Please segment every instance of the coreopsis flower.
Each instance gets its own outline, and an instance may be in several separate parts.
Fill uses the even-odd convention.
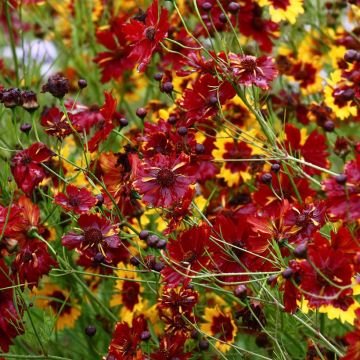
[[[159,44],[167,35],[169,27],[168,16],[168,12],[165,8],[161,8],[159,12],[158,0],[154,0],[152,4],[148,9],[144,15],[144,19],[138,20],[139,19],[132,18],[129,23],[123,25],[123,33],[125,34],[126,38],[131,44],[132,49],[127,59],[134,62],[138,65],[138,70],[142,72],[149,63],[154,52],[157,48]]]
[[[219,103],[222,105],[235,96],[235,92],[230,83],[220,81],[215,77],[209,74],[205,74],[197,79],[194,83],[191,90],[190,88],[185,89],[183,99],[179,102],[186,112],[186,118],[190,121],[189,124],[193,122],[206,119],[218,113],[219,109]]]
[[[45,108],[41,115],[41,119],[40,121],[46,133],[52,136],[55,136],[61,139],[73,132],[63,112],[61,112],[56,106],[51,108]]]
[[[142,310],[143,305],[142,300],[142,294],[144,290],[140,282],[137,281],[140,279],[136,271],[137,270],[135,266],[121,262],[117,266],[118,270],[115,271],[115,275],[120,279],[116,281],[115,289],[110,302],[110,306],[115,306],[122,305],[120,313],[120,318],[124,321],[130,323],[135,315],[137,313]]]
[[[184,345],[187,339],[186,335],[179,334],[175,335],[165,335],[160,341],[159,349],[157,351],[150,354],[150,360],[170,360],[174,359],[185,360],[189,359],[191,357],[191,353],[187,352],[184,352]]]
[[[103,256],[106,261],[111,262],[115,256],[114,252],[122,246],[121,242],[116,232],[116,228],[107,219],[94,214],[82,214],[77,221],[80,228],[80,232],[70,232],[62,237],[62,244],[69,249],[76,249],[81,254],[91,260],[98,254],[98,256]]]
[[[133,186],[138,192],[142,196],[142,200],[147,204],[157,207],[163,207],[167,208],[172,206],[176,202],[184,198],[191,184],[195,183],[195,176],[193,175],[192,168],[189,163],[189,157],[182,153],[177,157],[172,154],[168,156],[158,154],[150,159],[145,159],[141,163],[137,156],[132,157],[132,162],[134,181]]]
[[[101,107],[100,112],[103,117],[104,118],[97,123],[98,128],[94,135],[88,142],[88,148],[91,153],[97,150],[101,142],[107,139],[112,130],[115,128],[114,117],[116,110],[117,102],[113,96],[107,92],[105,92],[105,104]]]
[[[79,188],[71,184],[66,187],[66,194],[62,193],[58,193],[54,198],[54,202],[60,206],[67,211],[72,211],[77,214],[82,214],[87,212],[94,207],[97,202],[96,197],[92,195],[90,191],[85,188]]]
[[[14,279],[18,279],[19,283],[23,285],[27,284],[27,285],[31,290],[34,286],[38,286],[39,281],[43,276],[48,274],[51,268],[56,266],[57,262],[49,255],[47,245],[39,240],[35,239],[28,239],[26,243],[21,247],[14,260],[11,267]]]
[[[322,68],[320,63],[316,61],[299,61],[292,65],[290,80],[292,80],[299,84],[300,90],[303,95],[307,95],[317,93],[323,89],[323,81],[320,75],[320,72]]]
[[[210,227],[207,225],[202,225],[197,227],[193,227],[179,234],[176,239],[171,238],[168,243],[167,248],[171,265],[164,268],[161,273],[164,278],[164,282],[170,287],[174,287],[181,283],[186,284],[192,280],[186,276],[196,276],[202,269],[214,267],[208,254],[214,251],[213,244],[210,240]]]
[[[356,221],[360,216],[360,190],[359,186],[360,178],[360,156],[358,153],[355,159],[346,163],[344,168],[345,182],[341,184],[338,179],[334,177],[323,182],[323,189],[327,196],[327,205],[329,214],[336,219],[347,219],[350,221]]]
[[[19,152],[12,158],[11,165],[11,170],[15,180],[18,186],[23,190],[26,195],[30,195],[34,189],[46,176],[45,169],[40,165],[43,163],[49,161],[54,154],[46,145],[40,142],[36,142],[26,149]]]
[[[277,37],[276,33],[279,28],[278,24],[270,20],[263,19],[263,10],[256,1],[249,0],[244,3],[241,7],[238,13],[238,24],[240,33],[247,37],[251,37],[258,43],[261,50],[268,53],[272,51],[273,44],[271,40]]]
[[[305,137],[305,142],[303,138],[304,133],[299,129],[293,125],[289,124],[285,124],[285,133],[286,137],[285,146],[288,152],[295,155],[299,154],[304,160],[312,164],[324,169],[328,168],[328,164],[327,157],[328,156],[326,140],[325,136],[321,134],[316,130],[312,131],[310,135]],[[304,166],[304,170],[310,175],[316,174],[320,174],[321,171],[308,166]]]
[[[342,358],[342,360],[356,360],[360,359],[360,309],[357,309],[355,313],[356,314],[355,327],[353,331],[349,332],[345,335],[345,340],[348,346],[346,354]]]
[[[249,86],[254,85],[266,90],[269,88],[269,83],[275,79],[278,73],[273,59],[266,56],[262,56],[258,58],[254,56],[250,55],[237,55],[233,53],[229,54],[230,64],[231,69],[234,75],[237,82],[242,85]]]
[[[125,38],[125,34],[123,30],[123,26],[128,18],[121,15],[111,20],[109,26],[101,27],[96,33],[97,42],[104,46],[108,51],[98,53],[93,62],[97,63],[101,70],[102,77],[100,82],[104,83],[108,82],[112,79],[119,79],[125,71],[132,68],[133,66],[132,62],[127,59],[130,52],[130,49]]]
[[[269,6],[269,12],[272,20],[277,23],[285,20],[292,24],[295,24],[296,20],[299,15],[304,13],[303,2],[302,0],[260,0],[259,3],[260,6]]]
[[[195,291],[191,289],[184,287],[172,288],[174,287],[164,287],[164,289],[160,300],[159,307],[165,309],[170,309],[174,313],[182,314],[183,313],[191,313],[199,298],[199,294]]]
[[[301,269],[301,289],[304,290],[303,296],[309,301],[309,305],[313,307],[317,307],[328,304],[341,304],[341,299],[350,293],[351,295],[351,290],[345,290],[342,288],[348,286],[352,283],[353,271],[351,265],[345,255],[339,250],[332,249],[327,239],[316,233],[312,242],[308,245],[307,254],[307,260],[302,261],[300,265]],[[345,309],[352,303],[345,303]]]
[[[12,339],[24,332],[24,328],[21,319],[23,312],[23,307],[21,303],[14,294],[14,285],[11,279],[8,268],[3,259],[0,259],[0,282],[1,286],[0,307],[0,348],[3,352],[7,352],[12,343]],[[18,303],[14,303],[15,300]]]
[[[2,242],[6,244],[11,248],[17,244],[18,240],[22,238],[24,229],[26,226],[26,221],[23,216],[22,209],[17,205],[13,204],[10,208],[8,207],[4,207],[0,205],[0,232],[3,236]]]
[[[50,283],[46,283],[42,289],[33,289],[34,299],[34,304],[40,308],[46,309],[56,318],[56,322],[55,326],[57,331],[60,331],[67,327],[70,328],[74,327],[78,318],[80,317],[81,313],[75,300],[71,298],[69,291],[63,289],[57,285]]]
[[[237,329],[234,320],[230,311],[222,311],[219,307],[211,308],[207,307],[205,310],[204,318],[206,322],[201,325],[201,330],[206,334],[210,336],[217,337],[218,341],[216,341],[215,345],[221,352],[225,352],[229,350],[231,346],[231,343],[235,340]]]
[[[108,355],[107,359],[121,360],[142,359],[143,355],[142,351],[139,347],[141,340],[141,334],[147,330],[147,324],[145,319],[143,315],[141,315],[132,319],[132,327],[127,322],[117,323],[113,334],[111,342],[109,346]]]

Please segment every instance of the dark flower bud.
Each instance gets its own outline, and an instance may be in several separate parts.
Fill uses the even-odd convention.
[[[332,120],[328,120],[324,123],[323,127],[326,132],[332,132],[335,128],[335,124]]]
[[[235,296],[241,299],[245,299],[247,295],[247,289],[245,285],[238,285],[234,290],[233,292]]]
[[[85,330],[85,334],[90,337],[93,337],[96,333],[97,330],[95,326],[91,325],[90,325],[86,327]]]
[[[150,235],[147,239],[147,245],[151,247],[156,247],[157,244],[159,240],[159,237],[156,235]]]
[[[307,244],[305,243],[297,246],[294,251],[294,256],[297,258],[301,259],[305,259],[307,255]]]
[[[266,173],[262,175],[261,178],[261,182],[268,185],[271,184],[272,180],[272,175],[270,173]]]
[[[21,93],[19,89],[15,88],[13,88],[3,91],[2,96],[2,100],[1,100],[5,107],[9,108],[13,108],[21,104]]]
[[[199,349],[203,351],[205,351],[209,349],[209,343],[208,341],[203,339],[204,340],[200,340],[199,343]]]
[[[88,85],[86,80],[84,79],[79,79],[78,82],[78,87],[81,89],[88,87],[86,86]]]
[[[32,127],[33,126],[29,123],[25,123],[20,126],[20,131],[22,131],[22,132],[27,134],[28,133],[29,133]]]
[[[153,76],[154,80],[159,81],[161,81],[164,75],[163,73],[159,72],[160,73],[155,73]]]
[[[147,230],[143,230],[139,233],[139,237],[141,240],[145,240],[147,239],[149,235],[149,231]]]
[[[286,268],[288,269],[285,269],[282,273],[283,278],[286,279],[290,279],[293,274],[293,270],[290,268]]]
[[[142,341],[146,341],[150,339],[151,337],[151,333],[148,331],[144,331],[140,334],[140,338]]]
[[[102,194],[100,194],[96,195],[96,197],[97,201],[96,206],[100,207],[102,206],[104,202],[104,198]]]
[[[279,172],[281,167],[279,166],[281,165],[276,163],[271,166],[271,170],[275,173],[278,173]]]
[[[141,107],[142,108],[138,108],[136,111],[136,114],[139,118],[144,119],[147,114],[147,110],[146,109]]]
[[[205,11],[210,11],[212,8],[212,4],[209,2],[204,2],[202,5],[202,9]]]
[[[158,272],[159,272],[164,269],[165,266],[164,263],[159,261],[160,262],[156,262],[154,265],[153,270],[157,271]]]
[[[93,259],[95,263],[101,264],[102,263],[105,261],[105,258],[103,254],[99,252],[99,253],[96,254]]]
[[[58,98],[62,98],[66,95],[65,94],[69,92],[69,82],[66,78],[59,74],[55,74],[55,75],[50,76],[47,83],[46,84],[42,86],[42,92],[47,92],[51,93],[54,97]]]
[[[205,151],[205,146],[202,144],[196,144],[195,149],[196,154],[200,155],[201,153],[202,155]]]
[[[38,109],[39,107],[39,105],[37,101],[37,96],[35,92],[29,90],[25,90],[21,92],[21,106],[26,110],[29,112],[32,112]]]
[[[134,266],[138,266],[140,263],[139,259],[136,257],[134,256],[129,259],[130,264]]]
[[[121,117],[119,121],[120,126],[124,127],[128,125],[129,124],[128,120],[124,117]]]
[[[199,335],[199,332],[195,329],[194,328],[191,332],[190,337],[191,335],[191,338],[195,340],[198,339]]]
[[[355,50],[351,49],[347,51],[346,52],[344,56],[344,60],[349,63],[352,63],[358,60],[358,52]]]
[[[169,124],[174,125],[177,121],[177,119],[175,115],[170,115],[167,121],[168,121]]]
[[[225,14],[223,13],[222,12],[219,16],[219,21],[224,24],[227,23],[227,18]]]
[[[177,131],[180,136],[185,136],[187,134],[188,130],[186,127],[182,126],[180,127],[179,127]]]
[[[218,100],[217,96],[213,95],[214,96],[210,96],[209,101],[210,105],[211,105],[213,106],[218,104]]]
[[[240,9],[240,5],[238,3],[234,2],[230,2],[230,4],[228,6],[228,11],[233,14],[236,14]]]
[[[347,178],[348,177],[344,174],[339,174],[339,175],[335,177],[336,182],[340,185],[342,185],[346,184]]]
[[[173,84],[170,82],[165,82],[162,86],[161,88],[164,93],[172,93],[172,92],[174,88]]]
[[[159,249],[165,249],[167,245],[167,241],[163,239],[161,239],[157,242],[156,247]]]

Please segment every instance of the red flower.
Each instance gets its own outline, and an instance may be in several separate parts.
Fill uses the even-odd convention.
[[[289,124],[285,124],[285,131],[287,139],[285,143],[286,148],[289,153],[297,154],[303,157],[305,161],[323,168],[328,168],[328,164],[327,157],[329,155],[326,150],[327,150],[326,140],[325,136],[321,134],[315,129],[306,139],[305,143],[301,146],[301,134],[300,130],[293,125]],[[316,174],[320,174],[320,171],[308,166],[304,166],[304,170],[311,175]]]
[[[107,262],[111,262],[114,257],[114,253],[122,244],[116,232],[115,226],[111,225],[110,221],[93,214],[84,214],[79,217],[78,224],[81,229],[80,233],[71,232],[62,237],[62,244],[69,249],[74,249],[76,248],[79,253],[85,256],[90,260],[93,260],[96,255],[99,254],[103,256]]]
[[[265,52],[271,52],[273,44],[271,38],[276,38],[275,33],[278,29],[278,25],[272,21],[263,19],[262,15],[263,11],[261,7],[254,1],[248,0],[240,9],[238,13],[238,18],[239,30],[244,36],[248,37],[252,37],[258,43],[261,50]]]
[[[129,23],[123,25],[123,31],[126,37],[132,44],[132,49],[128,57],[128,60],[133,61],[138,64],[138,71],[144,71],[158,45],[166,36],[170,25],[167,19],[168,15],[168,11],[162,7],[159,13],[158,0],[154,0],[152,4],[146,12],[144,21],[140,21],[132,18]]]
[[[345,340],[348,345],[348,348],[346,354],[340,359],[345,360],[359,360],[360,358],[360,309],[357,309],[355,313],[357,317],[355,321],[355,327],[354,331],[350,332],[345,335]]]
[[[97,199],[85,188],[80,189],[73,185],[68,185],[66,188],[66,195],[62,193],[57,194],[54,199],[54,202],[59,205],[67,211],[72,211],[77,214],[82,214],[88,212],[91,208],[95,206]]]
[[[24,332],[20,317],[23,312],[22,307],[20,303],[15,304],[14,289],[13,284],[10,280],[9,272],[7,267],[3,259],[0,259],[0,285],[2,289],[0,299],[0,348],[3,352],[7,352],[9,349],[9,347],[12,343],[12,339],[18,335]]]
[[[123,26],[127,19],[125,16],[118,16],[110,22],[109,26],[105,29],[98,30],[96,34],[97,42],[106,47],[109,51],[99,52],[94,60],[100,68],[102,73],[101,82],[104,83],[108,82],[112,79],[119,79],[125,71],[132,68],[133,64],[129,61],[128,57],[130,50],[124,35]]]
[[[126,322],[116,324],[115,329],[111,342],[109,346],[109,353],[107,359],[120,360],[128,360],[141,359],[143,358],[141,349],[138,348],[141,341],[141,334],[145,331],[147,331],[147,325],[146,321],[142,315],[133,319],[131,328]]]
[[[206,225],[202,225],[198,227],[193,227],[179,234],[176,239],[170,239],[167,247],[169,256],[172,263],[171,265],[164,268],[161,273],[169,287],[174,287],[182,282],[185,284],[189,283],[192,279],[186,277],[187,275],[194,276],[202,269],[209,267],[211,260],[208,254],[215,248],[210,240],[210,228]]]
[[[181,101],[181,105],[186,111],[186,118],[193,121],[204,120],[218,113],[218,107],[219,103],[222,105],[228,100],[235,96],[235,91],[230,83],[226,82],[221,82],[215,77],[209,74],[205,74],[197,79],[194,83],[192,89],[185,89],[183,100]]]
[[[240,84],[247,86],[255,85],[265,90],[269,88],[269,83],[274,80],[278,73],[275,66],[273,59],[269,57],[264,56],[257,58],[255,56],[247,55],[243,55],[229,54],[230,64],[232,71],[236,78],[236,81]]]
[[[98,129],[88,143],[88,147],[90,152],[94,152],[98,149],[100,142],[105,141],[115,126],[114,121],[114,115],[116,110],[117,102],[109,93],[105,92],[105,102],[100,111],[100,112],[104,119],[97,122]]]
[[[57,263],[49,254],[46,244],[36,239],[28,239],[25,245],[20,250],[16,256],[11,266],[13,273],[15,279],[19,278],[19,284],[24,284],[26,283],[31,290],[34,286],[37,286],[40,279],[43,275],[47,275],[52,267],[57,265]]]
[[[33,144],[27,149],[21,151],[14,156],[11,162],[11,170],[15,180],[18,186],[23,190],[26,195],[30,195],[34,189],[46,176],[45,170],[40,164],[49,160],[54,155],[52,151],[46,147],[46,145],[40,142],[38,142]]]
[[[186,360],[190,358],[191,354],[189,353],[184,353],[184,345],[187,339],[185,335],[178,334],[173,336],[171,335],[166,336],[161,339],[160,344],[159,350],[154,353],[150,355],[151,360],[174,360],[172,359]]]
[[[334,177],[323,182],[323,188],[328,197],[327,204],[330,214],[337,219],[347,219],[350,221],[357,221],[360,217],[360,154],[357,154],[356,159],[349,162],[345,165],[344,172],[346,176],[346,185],[338,183]]]
[[[190,185],[195,182],[195,177],[191,174],[192,169],[189,164],[189,157],[182,153],[176,158],[174,155],[166,156],[158,154],[151,159],[145,159],[141,164],[137,157],[132,157],[132,163],[135,180],[133,183],[134,188],[143,196],[142,198],[145,203],[157,207],[163,207],[167,208],[173,206],[175,202],[180,201],[185,197]]]
[[[46,133],[52,136],[56,136],[59,138],[63,138],[68,135],[72,133],[72,130],[68,123],[64,114],[58,108],[55,107],[51,108],[45,108],[41,116],[41,125],[43,126]]]

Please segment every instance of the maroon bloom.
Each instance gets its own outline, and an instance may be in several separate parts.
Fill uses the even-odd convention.
[[[142,21],[132,18],[129,23],[123,25],[123,31],[126,37],[132,44],[132,49],[127,59],[138,64],[138,71],[144,71],[158,45],[166,36],[170,25],[167,19],[168,15],[168,11],[162,7],[160,13],[158,7],[158,0],[154,0],[152,4],[144,15],[145,19]]]
[[[276,69],[275,64],[272,58],[264,56],[257,58],[255,56],[247,55],[242,55],[230,54],[229,56],[231,69],[235,77],[237,82],[242,85],[249,86],[254,85],[266,90],[269,88],[269,83],[274,80],[278,73]]]
[[[52,136],[56,136],[59,138],[63,138],[68,135],[72,133],[72,130],[66,119],[65,115],[58,108],[55,107],[51,108],[45,108],[41,116],[41,125],[43,126],[46,133]]]
[[[33,144],[28,148],[16,154],[13,158],[11,162],[11,170],[15,180],[18,186],[23,190],[26,195],[30,195],[35,187],[46,177],[45,169],[40,164],[49,160],[54,155],[52,151],[48,149],[46,145],[40,142],[38,142]]]
[[[54,202],[60,206],[67,211],[72,211],[77,214],[82,214],[88,212],[91,208],[95,206],[97,199],[85,188],[80,189],[73,185],[68,185],[66,188],[66,194],[62,193],[57,194],[54,199]]]
[[[142,315],[133,319],[131,328],[126,322],[118,323],[116,324],[115,329],[112,340],[109,346],[109,351],[107,359],[121,360],[125,360],[142,359],[142,351],[138,348],[141,341],[141,334],[145,331],[147,331],[147,325],[146,321]]]
[[[180,156],[171,155],[167,156],[160,154],[155,155],[152,159],[145,159],[141,164],[137,156],[132,156],[132,164],[135,181],[133,183],[134,188],[143,196],[142,198],[145,203],[157,207],[163,207],[167,208],[172,206],[176,202],[184,198],[187,193],[189,186],[195,182],[195,178],[192,174],[192,169],[189,164],[189,157],[181,152]]]
[[[160,344],[159,350],[154,353],[150,355],[151,360],[170,360],[174,359],[185,360],[190,358],[191,354],[189,353],[184,353],[184,345],[187,339],[185,335],[180,335],[170,335],[166,336],[161,339]]]
[[[92,261],[97,254],[102,255],[106,261],[111,262],[114,257],[114,252],[121,246],[121,242],[116,232],[116,228],[106,219],[93,214],[84,214],[79,217],[78,224],[81,229],[80,233],[71,232],[62,237],[62,244],[69,249],[75,249],[82,255],[83,255]]]
[[[13,262],[11,267],[15,278],[19,278],[20,285],[26,283],[31,290],[35,286],[37,286],[40,279],[43,275],[47,275],[52,267],[57,265],[57,262],[49,255],[46,244],[36,239],[28,239],[25,245],[21,248]]]

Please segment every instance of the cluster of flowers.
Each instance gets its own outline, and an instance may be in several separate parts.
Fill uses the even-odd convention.
[[[360,1],[333,1],[320,8],[314,2],[298,0],[250,0],[138,1],[117,5],[109,0],[88,2],[69,0],[60,5],[55,1],[5,0],[0,8],[11,59],[0,59],[2,130],[0,144],[0,252],[0,356],[22,356],[63,359],[102,358],[108,360],[137,359],[168,360],[238,358],[360,359],[360,277],[360,126]],[[47,26],[34,21],[51,9],[56,21],[50,41],[66,52],[66,47],[74,46],[73,62],[44,79],[36,65],[17,57],[26,32],[45,38]],[[88,343],[79,350],[81,341]]]

